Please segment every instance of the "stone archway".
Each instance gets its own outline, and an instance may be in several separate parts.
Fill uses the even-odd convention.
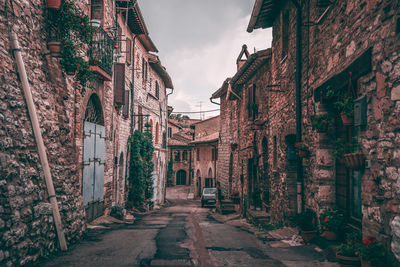
[[[103,113],[101,103],[99,98],[96,94],[92,94],[87,104],[83,126],[83,163],[82,186],[82,195],[85,208],[87,221],[91,221],[103,214],[104,206],[104,177],[105,155],[105,138],[106,138]]]

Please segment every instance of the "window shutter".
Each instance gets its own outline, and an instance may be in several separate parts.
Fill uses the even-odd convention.
[[[132,43],[131,39],[127,38],[126,45],[126,63],[130,65],[131,64],[132,50]]]
[[[129,115],[129,90],[125,90],[125,101],[123,109],[123,115],[126,119]]]
[[[114,96],[114,101],[116,104],[123,105],[125,104],[125,63],[116,63],[115,68],[115,77]]]

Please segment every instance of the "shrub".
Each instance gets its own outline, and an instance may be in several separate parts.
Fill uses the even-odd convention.
[[[323,211],[320,216],[320,223],[322,227],[323,230],[337,232],[341,229],[344,223],[344,216],[343,212],[335,208],[330,208]]]

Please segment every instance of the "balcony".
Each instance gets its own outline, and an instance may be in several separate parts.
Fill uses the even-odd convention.
[[[109,81],[113,80],[112,79],[113,53],[114,41],[102,27],[98,27],[95,31],[91,45],[91,46],[88,52],[89,58],[90,69],[100,75],[102,79]]]

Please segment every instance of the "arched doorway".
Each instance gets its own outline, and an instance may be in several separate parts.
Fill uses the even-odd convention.
[[[121,152],[119,161],[118,172],[118,178],[116,190],[117,194],[116,201],[118,204],[122,204],[123,203],[124,187],[124,181],[123,177],[124,171],[124,157],[122,152]]]
[[[212,188],[213,186],[213,179],[212,170],[210,167],[208,171],[208,176],[205,180],[205,188]]]
[[[198,196],[201,197],[202,184],[201,183],[201,175],[200,170],[197,170],[196,174],[197,180],[197,186],[198,192]]]
[[[261,145],[262,147],[262,158],[263,170],[262,179],[263,187],[262,200],[265,204],[267,207],[267,209],[269,209],[270,201],[270,182],[268,174],[268,142],[266,138],[267,137],[263,137]]]
[[[185,170],[179,170],[176,175],[176,185],[186,185],[186,178],[187,174]]]
[[[96,94],[93,94],[89,99],[85,113],[84,123],[83,144],[83,164],[82,187],[82,193],[83,201],[85,206],[87,221],[91,221],[103,214],[104,206],[104,177],[105,155],[105,131],[103,114],[100,100]]]
[[[231,152],[230,156],[229,165],[229,180],[228,193],[229,197],[232,197],[232,192],[233,194],[232,190],[233,176],[233,155]]]

